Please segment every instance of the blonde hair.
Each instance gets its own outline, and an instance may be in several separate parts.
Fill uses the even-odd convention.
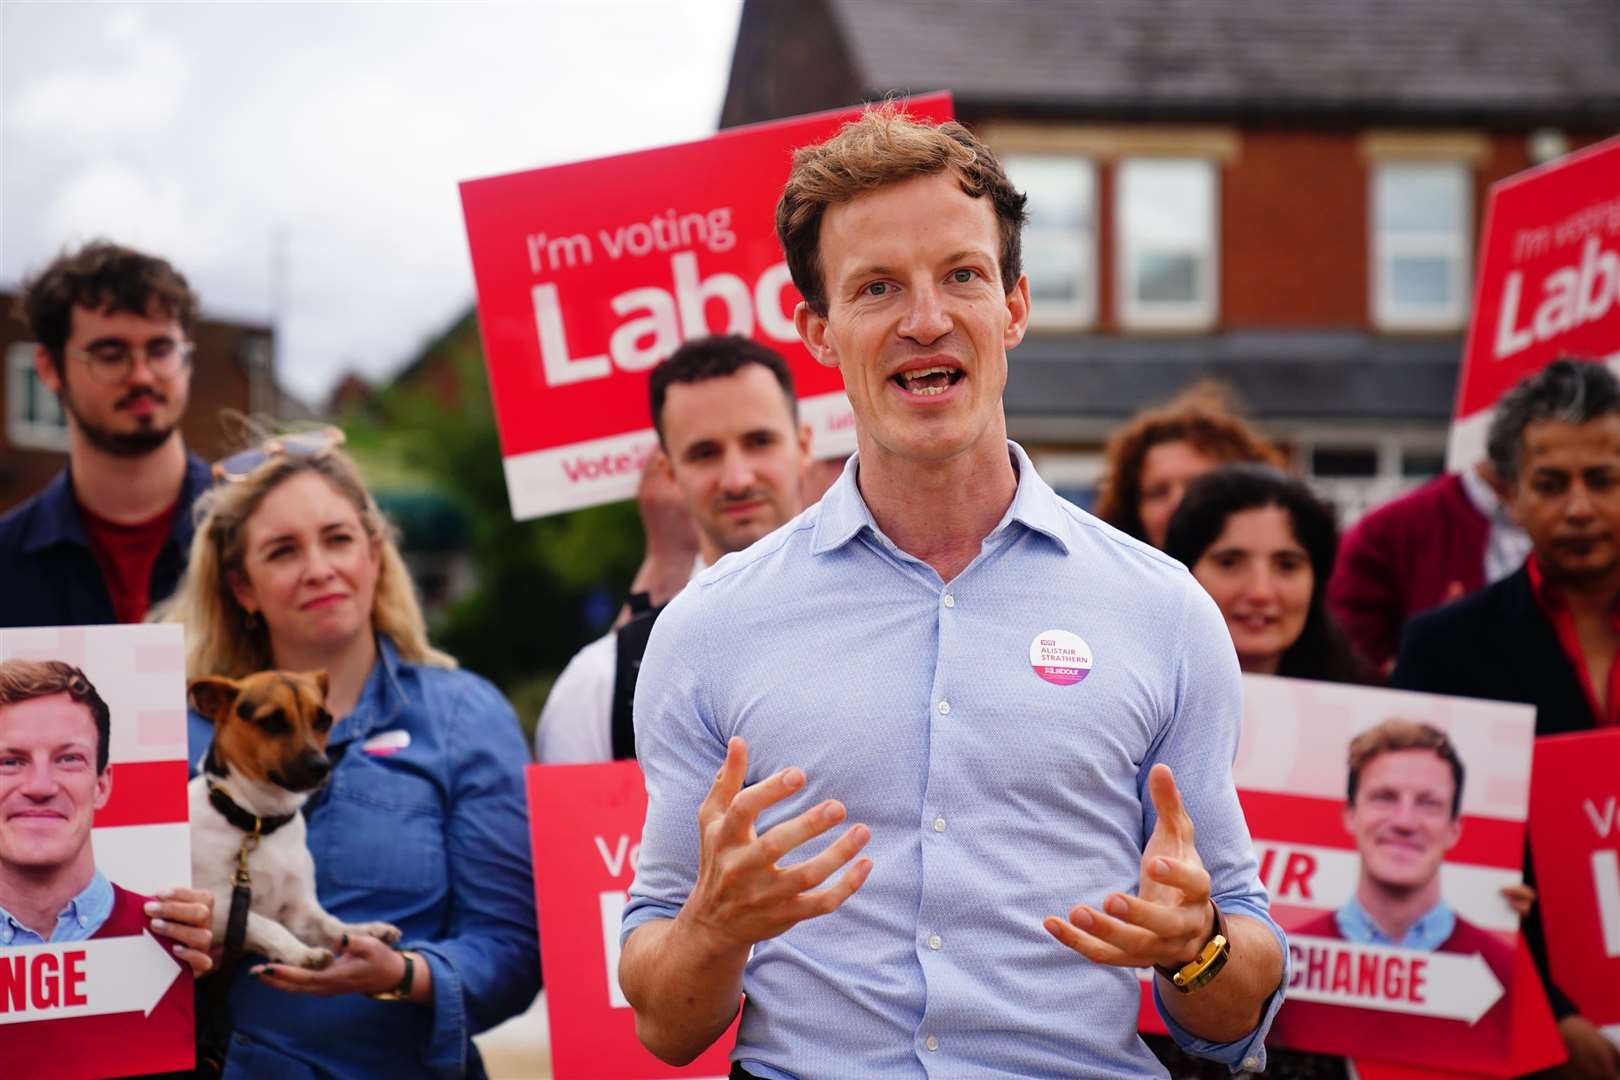
[[[457,660],[428,644],[425,621],[409,574],[397,547],[394,532],[366,487],[352,459],[335,447],[312,456],[274,455],[242,480],[217,484],[197,500],[194,511],[197,521],[186,574],[177,592],[152,617],[157,621],[182,623],[186,629],[186,663],[188,679],[219,675],[236,678],[274,666],[268,633],[261,621],[252,629],[232,589],[228,574],[242,571],[245,526],[266,496],[282,483],[301,473],[317,473],[354,506],[365,532],[378,551],[380,567],[373,598],[372,626],[391,640],[405,661],[453,669]]]

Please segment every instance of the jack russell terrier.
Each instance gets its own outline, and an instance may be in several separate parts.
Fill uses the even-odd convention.
[[[391,944],[400,940],[401,930],[385,922],[346,924],[325,911],[316,898],[313,859],[306,845],[306,825],[299,809],[326,780],[333,767],[324,750],[334,720],[323,706],[329,682],[325,671],[308,674],[266,671],[237,680],[214,676],[193,681],[188,691],[194,707],[213,721],[215,733],[201,773],[189,783],[193,883],[214,894],[214,944],[228,943],[234,890],[245,885],[252,891],[244,929],[234,935],[245,948],[278,963],[312,969],[326,968],[345,935],[366,934]]]

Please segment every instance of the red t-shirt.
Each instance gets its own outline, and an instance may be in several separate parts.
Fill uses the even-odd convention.
[[[81,504],[79,508],[83,525],[92,550],[101,568],[117,621],[121,623],[137,623],[143,620],[148,610],[152,575],[157,559],[170,533],[179,503],[177,499],[157,515],[143,522],[128,524],[113,522],[100,517]]]
[[[193,1069],[195,1058],[194,1015],[194,986],[190,968],[176,960],[180,972],[148,1015],[136,1011],[7,1025],[0,1040],[0,1072],[10,1080],[127,1076]],[[150,899],[114,885],[114,908],[93,939],[133,936],[147,931],[149,920],[143,905]],[[166,950],[169,946],[168,939],[156,938]],[[6,950],[0,949],[0,961],[5,960]]]

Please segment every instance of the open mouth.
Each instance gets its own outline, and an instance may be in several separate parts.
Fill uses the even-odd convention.
[[[963,376],[961,369],[946,365],[939,365],[900,372],[891,379],[901,390],[916,396],[931,396],[942,394],[961,380]]]

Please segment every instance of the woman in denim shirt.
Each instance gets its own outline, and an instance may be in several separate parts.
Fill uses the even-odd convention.
[[[422,617],[405,568],[378,509],[333,430],[275,439],[216,465],[220,482],[200,500],[188,575],[166,616],[187,625],[188,676],[240,676],[268,668],[329,672],[328,710],[337,718],[327,748],[335,769],[305,808],[319,900],[345,922],[384,920],[404,931],[397,950],[371,938],[353,937],[331,966],[319,972],[245,960],[233,974],[228,999],[232,1031],[224,1076],[270,1078],[484,1076],[472,1036],[525,1009],[539,989],[539,963],[522,770],[528,757],[512,710],[497,689],[427,644]],[[214,734],[209,720],[194,711],[190,716],[190,759],[200,762]],[[378,1000],[368,995],[402,992],[404,999]]]

